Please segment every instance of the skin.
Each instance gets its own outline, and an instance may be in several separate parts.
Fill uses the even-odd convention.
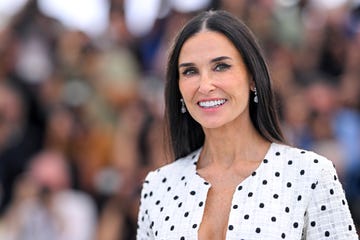
[[[205,135],[205,142],[197,166],[197,172],[211,184],[206,202],[203,218],[198,233],[198,239],[216,240],[225,239],[232,198],[236,187],[254,171],[260,164],[269,148],[270,143],[257,132],[251,121],[249,111],[249,92],[254,89],[254,83],[244,63],[240,54],[231,42],[222,34],[215,32],[204,30],[189,38],[184,44],[179,55],[179,87],[186,106],[187,110],[195,120],[202,125]],[[210,100],[222,100],[223,104],[210,108],[203,107],[198,103]]]

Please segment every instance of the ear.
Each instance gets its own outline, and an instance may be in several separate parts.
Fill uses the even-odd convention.
[[[256,85],[255,86],[255,82],[251,77],[250,84],[250,89],[251,91],[255,91]]]

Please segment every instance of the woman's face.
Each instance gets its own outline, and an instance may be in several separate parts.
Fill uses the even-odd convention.
[[[179,87],[186,106],[187,110],[193,118],[205,128],[217,128],[231,124],[240,121],[250,121],[248,105],[250,89],[254,85],[240,54],[230,40],[222,34],[210,31],[202,31],[188,39],[184,44],[180,52],[178,69],[179,73]]]

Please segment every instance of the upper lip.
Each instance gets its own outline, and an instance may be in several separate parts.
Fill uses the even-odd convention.
[[[224,98],[210,98],[208,99],[202,99],[198,101],[198,103],[203,102],[212,101],[223,100],[227,100]]]

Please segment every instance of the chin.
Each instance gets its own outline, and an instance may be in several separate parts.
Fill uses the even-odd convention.
[[[201,123],[200,121],[200,124],[203,128],[208,129],[216,129],[220,128],[224,126],[224,123],[214,122],[209,122],[203,123],[205,122]]]

